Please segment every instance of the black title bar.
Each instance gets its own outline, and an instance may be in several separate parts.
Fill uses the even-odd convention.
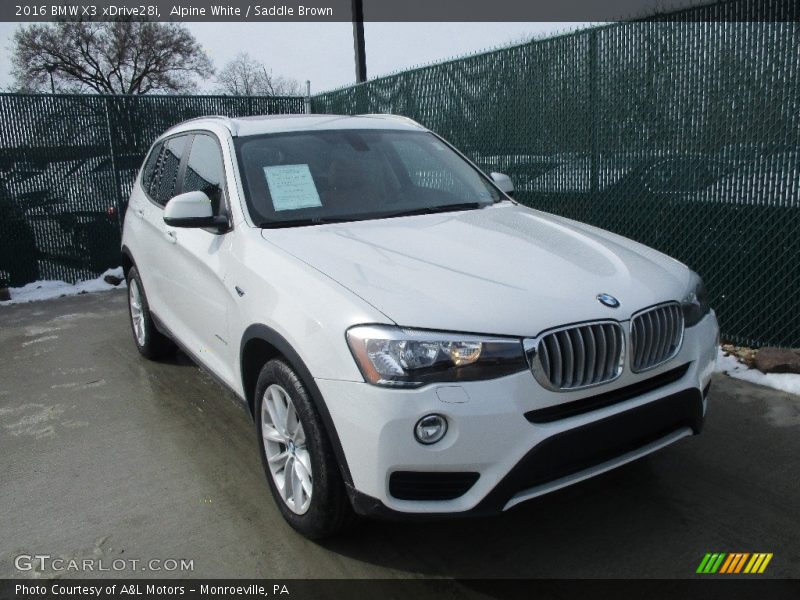
[[[166,579],[156,580],[134,579],[28,579],[0,580],[0,600],[74,600],[92,598],[106,600],[165,600],[175,598],[190,600],[230,600],[236,598],[250,599],[325,600],[372,598],[412,598],[416,600],[447,598],[487,599],[576,598],[596,599],[651,598],[680,598],[684,600],[722,598],[727,600],[768,598],[772,600],[796,599],[800,593],[800,581],[744,577],[698,577],[692,579],[678,580],[567,580],[529,579],[498,580],[440,579],[311,580],[305,579],[217,580]]]
[[[364,0],[364,21],[380,22],[604,22],[625,20],[663,18],[667,11],[672,19],[676,10],[690,20],[790,21],[800,18],[800,4],[795,0],[724,0],[715,3],[706,0],[627,0]],[[60,19],[76,19],[109,21],[127,19],[180,22],[268,22],[272,21],[347,22],[352,20],[352,0],[280,0],[276,1],[228,0],[4,0],[0,5],[0,21],[52,21]],[[714,6],[693,10],[709,4]]]

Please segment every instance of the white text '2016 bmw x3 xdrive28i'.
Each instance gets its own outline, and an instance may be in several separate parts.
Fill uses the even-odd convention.
[[[393,517],[483,514],[499,511],[634,460],[701,430],[719,330],[699,276],[678,261],[616,234],[518,205],[511,197],[511,180],[498,173],[488,177],[440,137],[408,119],[383,115],[356,116],[298,115],[237,119],[206,117],[179,124],[154,142],[135,183],[124,222],[123,247],[133,334],[140,353],[156,359],[176,343],[247,404],[252,414],[268,483],[284,518],[301,533],[316,539],[340,531],[353,514]]]

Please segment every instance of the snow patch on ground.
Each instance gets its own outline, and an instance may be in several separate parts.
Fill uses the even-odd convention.
[[[800,395],[800,374],[795,374],[773,373],[765,374],[756,369],[752,369],[741,363],[734,356],[726,354],[718,347],[718,352],[716,368],[717,372],[722,372],[732,377],[760,385],[795,394]]]
[[[72,284],[62,281],[47,280],[34,282],[18,288],[9,288],[10,301],[0,301],[0,306],[44,300],[67,296],[72,296],[87,293],[106,291],[126,287],[122,266],[106,271],[95,279],[83,281]],[[110,275],[124,281],[115,286],[104,281],[105,277]]]

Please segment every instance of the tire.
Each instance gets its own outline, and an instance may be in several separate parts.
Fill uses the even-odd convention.
[[[127,278],[129,315],[134,341],[140,354],[146,358],[154,360],[162,357],[175,350],[171,340],[158,331],[153,321],[143,286],[137,269],[133,267],[129,270]]]
[[[296,530],[309,539],[321,539],[340,533],[352,522],[354,516],[332,447],[318,413],[303,383],[293,369],[282,360],[274,359],[265,364],[258,377],[255,394],[255,412],[256,428],[261,457],[267,480],[274,499],[284,519]]]

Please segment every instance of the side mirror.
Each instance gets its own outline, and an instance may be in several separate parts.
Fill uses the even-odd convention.
[[[509,176],[501,173],[496,172],[492,172],[490,175],[492,179],[499,189],[508,195],[513,197],[514,188],[513,184]]]
[[[213,215],[210,198],[203,191],[192,191],[180,194],[169,200],[165,208],[163,219],[166,224],[173,227],[192,228],[221,228],[229,225],[226,217]]]

